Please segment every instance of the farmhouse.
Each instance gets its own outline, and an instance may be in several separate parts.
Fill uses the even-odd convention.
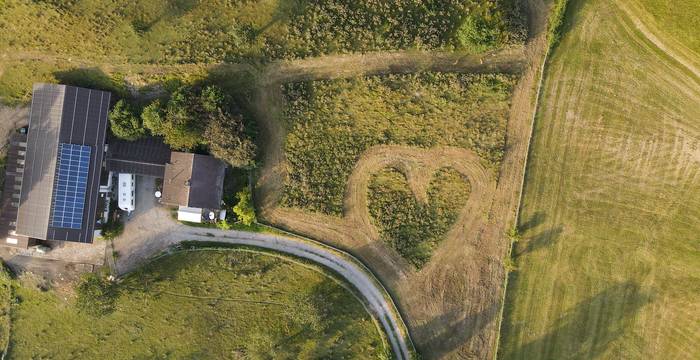
[[[6,181],[4,189],[0,229],[4,238],[3,244],[20,247],[32,245],[35,240],[52,240],[91,243],[93,239],[98,211],[100,207],[99,191],[110,98],[110,92],[94,90],[62,85],[40,83],[34,85],[27,133],[14,134],[10,140]]]
[[[219,160],[211,156],[179,152],[172,152],[170,161],[166,164],[163,185],[162,202],[167,205],[178,206],[178,220],[197,222],[201,222],[203,211],[208,210],[218,210],[221,206],[225,168],[225,164]]]
[[[111,140],[108,146],[107,167],[111,173],[118,173],[121,178],[136,175],[159,179],[163,179],[162,194],[160,194],[160,202],[165,205],[178,207],[178,219],[184,221],[201,222],[203,215],[209,216],[211,212],[220,212],[223,190],[223,183],[226,165],[212,156],[173,151],[158,137],[149,137],[135,141]],[[134,190],[124,189],[127,193]],[[119,189],[120,196],[123,191]]]

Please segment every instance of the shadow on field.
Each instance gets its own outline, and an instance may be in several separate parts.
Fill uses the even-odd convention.
[[[541,211],[537,211],[528,219],[524,222],[519,225],[518,227],[519,231],[524,232],[525,232],[538,226],[543,223],[546,217],[545,213]]]
[[[109,76],[100,69],[96,67],[90,68],[77,68],[66,70],[56,71],[53,74],[60,84],[70,85],[75,86],[108,91],[120,98],[128,97],[129,94],[123,81],[117,80]]]
[[[527,359],[531,358],[544,359],[594,359],[604,354],[610,344],[625,333],[633,325],[631,321],[634,315],[644,306],[652,301],[652,295],[642,291],[637,283],[629,281],[613,285],[594,296],[578,304],[552,323],[547,334],[540,338],[512,349],[498,358],[503,359]],[[510,324],[511,328],[507,333],[520,335],[528,333],[529,325],[520,323],[515,325]],[[533,321],[547,321],[543,319],[533,319]]]
[[[447,312],[434,318],[424,325],[417,328],[415,338],[425,339],[421,352],[428,358],[442,358],[469,342],[474,336],[478,336],[487,325],[496,319],[499,309],[499,304],[493,303],[480,312],[473,313],[463,318],[460,310]]]
[[[519,246],[514,256],[518,257],[525,254],[530,253],[545,247],[548,247],[557,242],[563,231],[563,226],[557,226],[555,227],[549,228],[533,236],[528,238],[524,246]]]

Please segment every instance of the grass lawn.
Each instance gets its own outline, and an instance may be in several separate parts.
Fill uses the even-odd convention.
[[[348,178],[360,155],[372,146],[386,144],[409,145],[424,148],[443,146],[454,146],[474,150],[491,168],[496,168],[502,159],[505,143],[505,134],[512,88],[515,83],[515,76],[500,74],[479,75],[445,73],[421,73],[409,75],[393,75],[294,83],[285,85],[286,108],[285,117],[288,132],[285,142],[285,154],[289,169],[282,204],[333,215],[340,215]]]
[[[552,54],[545,76],[527,171],[519,225],[525,238],[513,249],[518,268],[509,284],[499,357],[503,359],[696,359],[700,357],[700,242],[700,79],[694,78],[641,35],[619,9],[602,0],[572,0],[561,43]],[[697,32],[697,26],[685,30]],[[677,26],[688,24],[678,20]]]
[[[72,301],[58,298],[54,292],[15,286],[16,303],[12,305],[12,329],[9,352],[9,358],[93,359],[176,358],[249,359],[310,358],[387,358],[384,341],[375,323],[359,301],[338,283],[318,272],[287,260],[262,254],[231,250],[182,252],[164,257],[129,275],[117,286],[118,296],[113,312],[100,316],[90,315],[77,311]]]

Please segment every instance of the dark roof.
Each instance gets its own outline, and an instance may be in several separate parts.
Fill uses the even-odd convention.
[[[53,84],[34,84],[33,94],[28,133],[27,148],[20,200],[17,218],[17,233],[39,239],[84,242],[92,242],[95,222],[100,172],[104,154],[104,146],[107,124],[107,118],[110,101],[110,92]],[[59,143],[90,146],[91,149],[82,224],[81,229],[68,229],[49,226],[56,173],[57,152]]]
[[[149,137],[133,141],[128,141],[114,138],[109,140],[107,159],[107,167],[109,171],[113,171],[119,173],[131,173],[140,175],[153,176],[163,178],[165,170],[165,164],[170,160],[170,148],[159,137]]]
[[[220,209],[225,171],[225,164],[219,160],[211,156],[178,152],[172,152],[170,162],[166,165],[165,172],[162,201],[169,205],[213,209]]]
[[[13,234],[16,228],[17,213],[22,179],[22,169],[25,167],[21,164],[25,159],[27,135],[18,133],[12,133],[9,140],[5,168],[5,179],[0,208],[0,236],[4,245],[26,248],[29,244],[28,238],[23,236],[18,236]],[[17,240],[17,244],[10,244],[5,240],[9,237]]]

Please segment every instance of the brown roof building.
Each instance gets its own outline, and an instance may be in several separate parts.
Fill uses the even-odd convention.
[[[207,209],[219,209],[221,204],[225,171],[225,164],[212,156],[179,152],[171,152],[170,160],[165,166],[165,171],[163,183],[162,202],[167,205]]]

